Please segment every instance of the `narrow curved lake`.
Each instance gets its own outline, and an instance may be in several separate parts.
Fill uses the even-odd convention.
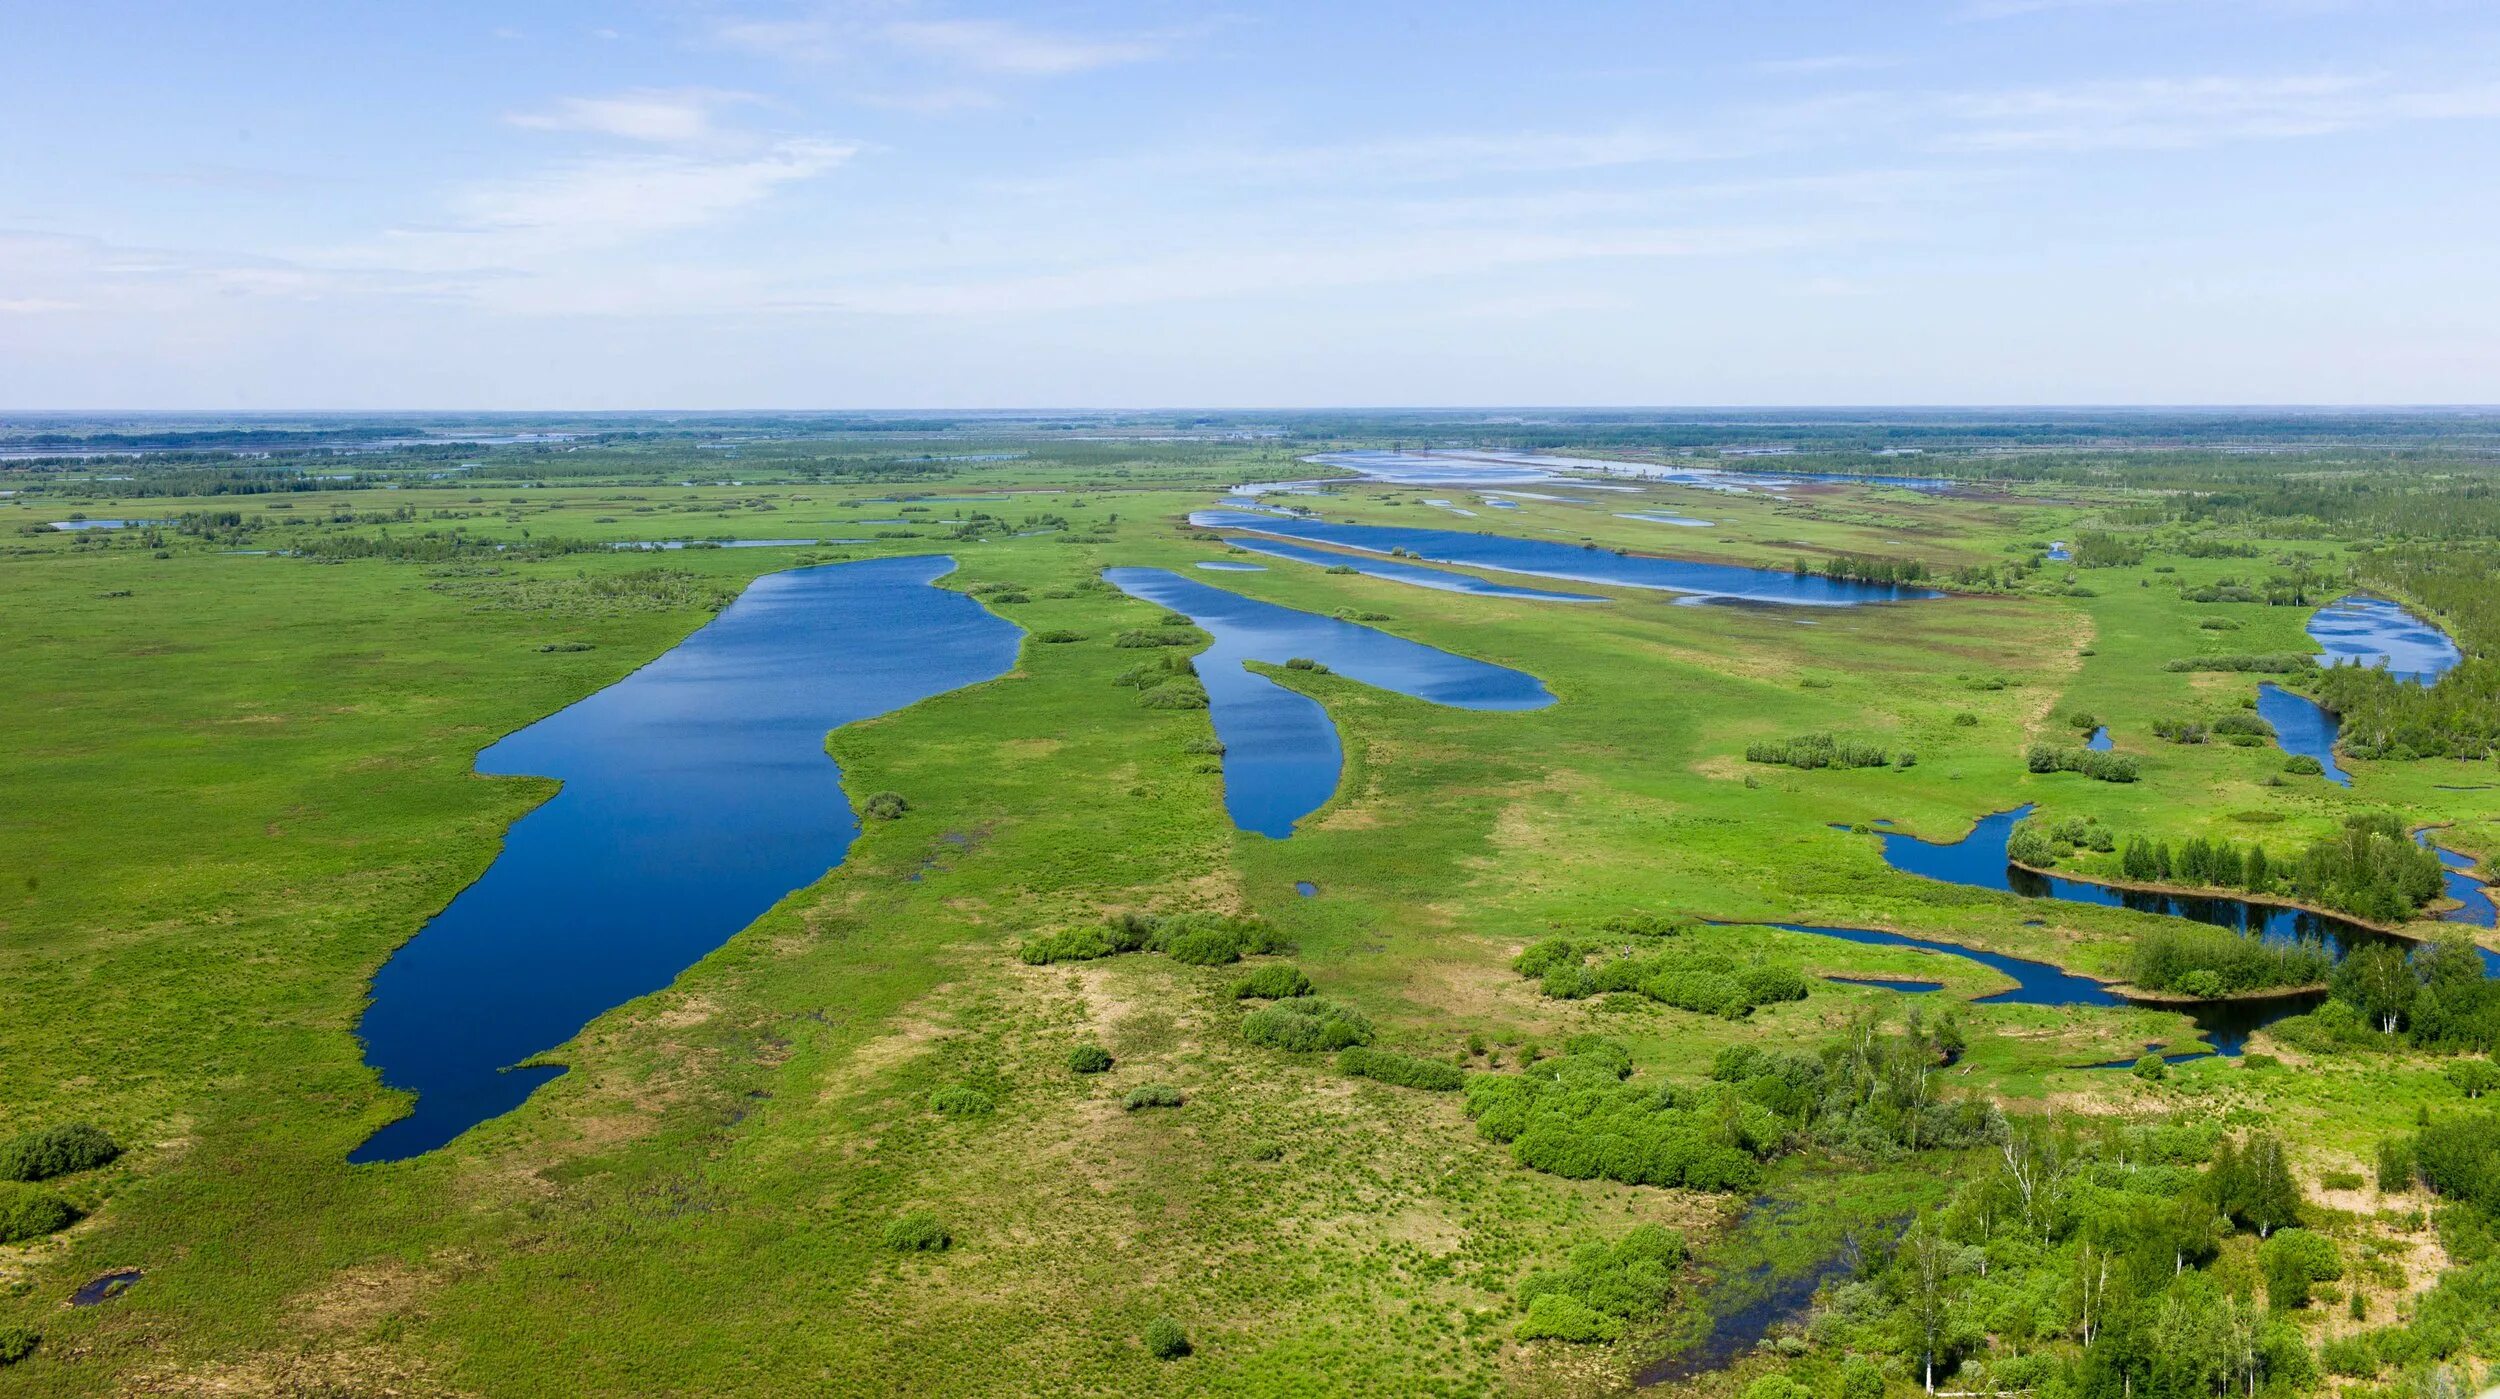
[[[1189,516],[1196,528],[1231,530],[1334,545],[1379,554],[1398,549],[1426,561],[1569,580],[1673,592],[1697,597],[1810,606],[1835,606],[1939,598],[1945,594],[1925,588],[1855,582],[1775,570],[1614,553],[1598,548],[1491,534],[1409,527],[1345,524],[1300,517],[1285,518],[1225,510],[1199,510]]]
[[[1471,576],[1379,558],[1373,555],[1338,553],[1259,537],[1234,540],[1235,546],[1265,555],[1321,566],[1350,568],[1360,574],[1429,589],[1512,599],[1594,603],[1606,601],[1605,597],[1494,583]]]
[[[2286,754],[2311,757],[2320,763],[2325,780],[2349,788],[2352,779],[2336,762],[2335,746],[2341,729],[2338,717],[2307,697],[2269,681],[2259,683],[2257,714],[2274,729],[2277,746]]]
[[[1555,698],[1536,677],[1347,622],[1262,602],[1158,568],[1107,568],[1102,576],[1130,595],[1184,614],[1215,639],[1196,659],[1196,670],[1209,696],[1212,723],[1226,750],[1222,760],[1227,811],[1238,827],[1280,839],[1291,836],[1294,823],[1322,805],[1335,791],[1343,764],[1338,734],[1321,704],[1246,668],[1249,660],[1281,665],[1297,657],[1314,660],[1351,679],[1430,702],[1470,710],[1517,711],[1548,707]]]
[[[2386,668],[2395,679],[2430,685],[2463,659],[2460,650],[2436,626],[2392,601],[2366,594],[2351,594],[2317,610],[2306,625],[2306,633],[2323,648],[2319,665],[2355,664]],[[2276,729],[2278,747],[2288,754],[2312,757],[2321,763],[2327,780],[2349,788],[2351,776],[2337,765],[2334,749],[2340,733],[2340,719],[2310,698],[2269,681],[2259,686],[2258,713]]]
[[[2306,627],[2308,635],[2325,650],[2320,665],[2356,663],[2366,666],[2385,666],[2396,679],[2429,684],[2462,661],[2461,651],[2437,626],[2395,602],[2367,594],[2351,594],[2317,610]]]
[[[350,1154],[357,1163],[404,1159],[444,1145],[472,1126],[515,1108],[560,1066],[512,1067],[567,1040],[603,1011],[663,986],[786,896],[842,862],[859,829],[825,742],[829,730],[1005,673],[1016,659],[1022,631],[964,595],[931,586],[955,565],[940,555],[825,565],[762,576],[710,623],[636,673],[486,748],[476,760],[480,773],[560,778],[560,792],[513,825],[495,862],[378,971],[359,1031],[368,1059],[388,1085],[417,1094],[413,1113],[382,1128]]]

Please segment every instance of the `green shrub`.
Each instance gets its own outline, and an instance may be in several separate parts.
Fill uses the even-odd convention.
[[[2149,1082],[2161,1082],[2168,1076],[2168,1067],[2159,1053],[2148,1051],[2136,1060],[2130,1072],[2137,1078]]]
[[[1109,956],[1124,949],[1117,947],[1104,930],[1096,927],[1076,927],[1029,939],[1020,946],[1019,955],[1026,964],[1045,965],[1059,962],[1091,960]]]
[[[1154,1108],[1176,1108],[1184,1105],[1186,1099],[1181,1090],[1168,1084],[1156,1083],[1134,1087],[1123,1100],[1123,1109],[1131,1113]]]
[[[1064,628],[1057,628],[1034,633],[1033,638],[1037,643],[1062,644],[1080,642],[1086,639],[1083,633]]]
[[[1290,670],[1324,674],[1329,673],[1329,667],[1313,659],[1305,657],[1289,658],[1284,667]]]
[[[2343,1275],[2343,1263],[2331,1239],[2296,1226],[2276,1230],[2262,1242],[2258,1251],[2260,1268],[2265,1276],[2269,1306],[2276,1311],[2298,1310],[2308,1304],[2313,1283],[2339,1280]]]
[[[1322,1052],[1368,1044],[1374,1035],[1369,1021],[1358,1011],[1334,1001],[1314,996],[1275,1001],[1251,1012],[1243,1021],[1243,1034],[1252,1042],[1295,1052]]]
[[[1550,1340],[1581,1344],[1611,1340],[1621,1329],[1619,1323],[1600,1314],[1575,1297],[1561,1293],[1546,1293],[1534,1297],[1527,1306],[1526,1315],[1516,1333],[1521,1341]]]
[[[1552,1339],[1580,1343],[1611,1339],[1622,1332],[1625,1321],[1659,1315],[1673,1294],[1676,1276],[1687,1255],[1681,1235],[1652,1223],[1635,1227],[1613,1245],[1589,1243],[1574,1250],[1565,1269],[1535,1273],[1520,1286],[1517,1300],[1528,1314],[1519,1331],[1520,1339]]]
[[[1160,1360],[1171,1361],[1191,1355],[1193,1348],[1183,1328],[1175,1321],[1167,1317],[1157,1317],[1146,1326],[1141,1337],[1142,1344],[1149,1354]]]
[[[958,1085],[941,1089],[932,1095],[930,1102],[932,1109],[945,1116],[964,1118],[986,1116],[995,1111],[994,1101],[989,1095],[971,1087]]]
[[[1464,1072],[1453,1066],[1390,1052],[1356,1046],[1341,1050],[1337,1062],[1340,1072],[1396,1085],[1436,1092],[1455,1092],[1464,1085]]]
[[[1864,1356],[1852,1356],[1842,1367],[1839,1389],[1841,1399],[1883,1399],[1885,1388],[1882,1370],[1876,1362]]]
[[[1260,999],[1277,1000],[1309,995],[1313,985],[1304,973],[1292,965],[1279,963],[1260,967],[1233,983],[1232,994],[1235,999]]]
[[[1070,1049],[1066,1062],[1069,1071],[1079,1074],[1094,1074],[1108,1071],[1114,1064],[1114,1057],[1101,1046],[1093,1044],[1082,1044]]]
[[[41,1333],[31,1328],[15,1325],[0,1325],[0,1367],[11,1365],[23,1359],[33,1351],[40,1342]]]
[[[1175,674],[1161,682],[1140,689],[1139,700],[1140,707],[1156,710],[1202,710],[1209,707],[1209,698],[1203,684],[1192,675]]]
[[[91,1169],[110,1163],[121,1154],[121,1148],[103,1131],[87,1124],[73,1123],[27,1131],[0,1145],[0,1181],[37,1181]]]
[[[884,1234],[884,1243],[888,1249],[904,1252],[942,1252],[951,1246],[951,1236],[934,1214],[922,1211],[904,1215],[889,1223]]]
[[[1193,629],[1185,633],[1181,629],[1153,630],[1141,630],[1122,631],[1115,640],[1115,647],[1122,649],[1146,649],[1162,647],[1195,646],[1205,639]]]
[[[909,809],[906,799],[897,792],[883,791],[870,796],[863,805],[863,811],[867,816],[881,820],[895,820],[901,818]]]
[[[2324,768],[2320,760],[2310,755],[2303,754],[2290,756],[2283,765],[2283,770],[2288,773],[2304,776],[2323,776]]]
[[[1219,926],[1187,928],[1174,934],[1164,941],[1164,951],[1175,960],[1190,965],[1207,966],[1222,965],[1238,961],[1243,953],[1242,939],[1232,928]]]
[[[1810,1390],[1785,1374],[1773,1373],[1760,1376],[1747,1385],[1741,1393],[1740,1399],[1814,1399]]]
[[[0,1245],[49,1235],[67,1227],[77,1219],[77,1213],[67,1202],[52,1192],[33,1185],[16,1182],[0,1182]]]

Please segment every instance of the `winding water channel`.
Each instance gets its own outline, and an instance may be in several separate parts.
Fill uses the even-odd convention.
[[[1263,602],[1156,568],[1125,567],[1106,569],[1103,576],[1127,594],[1183,613],[1215,639],[1196,659],[1196,670],[1208,694],[1212,721],[1225,750],[1222,760],[1227,811],[1239,828],[1281,839],[1336,791],[1342,767],[1342,747],[1335,727],[1319,703],[1246,667],[1249,660],[1281,665],[1298,658],[1315,661],[1351,679],[1437,704],[1473,710],[1531,710],[1553,705],[1555,696],[1533,675],[1450,653],[1361,625]]]

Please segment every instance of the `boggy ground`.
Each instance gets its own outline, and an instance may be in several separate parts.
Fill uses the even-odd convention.
[[[1624,1040],[1648,1074],[1693,1081],[1723,1045],[1812,1046],[1897,992],[1816,982],[1808,999],[1725,1021],[1643,1002],[1545,1000],[1506,963],[1530,939],[1626,913],[1884,926],[2119,976],[2138,914],[2026,902],[1896,875],[1848,824],[1883,818],[1934,839],[2023,800],[2152,833],[2303,841],[2356,804],[2391,801],[2490,850],[2463,764],[2359,764],[2356,788],[2263,784],[2278,754],[2156,744],[2152,718],[2254,689],[2255,677],[2165,673],[2173,655],[2300,648],[2301,609],[2184,604],[2144,566],[2089,571],[2090,597],[2025,592],[1846,610],[1689,607],[1629,589],[1586,607],[1443,594],[1269,559],[1266,573],[1198,573],[1226,550],[1180,525],[1225,480],[1299,474],[1272,454],[1238,468],[1002,464],[998,483],[1033,493],[972,508],[1064,517],[1066,534],[957,540],[863,486],[551,486],[521,495],[411,486],[388,499],[505,537],[896,536],[858,545],[429,564],[228,555],[199,544],[7,534],[0,832],[0,1128],[92,1119],[134,1149],[68,1190],[91,1217],[54,1239],[0,1249],[0,1319],[44,1332],[0,1393],[1459,1393],[1611,1390],[1639,1352],[1516,1342],[1511,1290],[1528,1271],[1647,1220],[1712,1238],[1729,1199],[1532,1174],[1474,1131],[1455,1098],[1364,1081],[1242,1039],[1232,976],[1145,954],[1037,969],[1013,955],[1020,938],[1120,909],[1261,913],[1298,946],[1292,961],[1380,1024],[1384,1046],[1498,1070],[1591,1029]],[[616,1009],[551,1056],[574,1067],[517,1111],[420,1160],[350,1170],[345,1151],[398,1110],[351,1035],[371,972],[484,864],[549,783],[474,775],[476,749],[658,655],[755,574],[806,559],[943,551],[962,562],[944,586],[1023,585],[1014,622],[1087,640],[1027,647],[1014,673],[831,736],[854,799],[892,789],[913,808],[660,993]],[[1110,680],[1137,658],[1110,642],[1156,610],[1085,584],[1116,564],[1162,565],[1290,607],[1384,613],[1383,629],[1537,674],[1561,702],[1524,715],[1449,711],[1321,674],[1275,672],[1324,703],[1347,739],[1341,791],[1288,842],[1237,833],[1224,818],[1204,712],[1151,712]],[[1361,486],[1320,503],[1340,517],[1531,533],[1776,567],[1832,549],[1986,562],[2096,519],[2099,499],[1816,488],[1786,502],[1673,488],[1457,519],[1407,490]],[[2280,1124],[2310,1172],[2349,1168],[2442,1091],[2436,1065],[2393,1055],[2302,1070],[2198,1063],[2161,1087],[2073,1068],[2187,1032],[2160,1011],[1971,1007],[1957,1089],[2092,1114],[2235,1108]],[[1752,927],[1696,935],[1822,973],[1940,979],[1956,1001],[2003,987],[1976,964]],[[2132,787],[2024,773],[2021,751],[2074,705],[2096,710],[2147,768]],[[1803,772],[1744,763],[1745,743],[1815,730],[1916,749],[1915,768]],[[885,1224],[925,1208],[955,1237],[942,1254],[887,1250]],[[65,1309],[75,1284],[119,1266],[148,1276],[109,1305]],[[1196,1353],[1158,1362],[1137,1338],[1161,1314],[1184,1324]],[[995,1099],[989,1117],[935,1115],[929,1095],[966,1084]],[[1125,1113],[1119,1099],[1144,1082],[1181,1088],[1184,1107]],[[1063,1058],[1081,1040],[1113,1051],[1110,1074],[1075,1077]],[[2249,571],[2247,560],[2161,559],[2188,580]],[[1703,515],[1710,531],[1616,519],[1639,507]],[[277,547],[372,527],[309,525],[270,534]],[[189,503],[154,500],[88,513],[170,518]],[[0,511],[0,529],[47,517],[25,502]]]

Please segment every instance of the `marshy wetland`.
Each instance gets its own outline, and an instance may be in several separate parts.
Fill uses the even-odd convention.
[[[2474,424],[2405,418],[2349,440],[2261,418],[1980,427],[1907,415],[1864,430],[1723,418],[1515,425],[1328,419],[648,426],[528,419],[338,455],[11,458],[0,470],[0,613],[10,632],[0,928],[0,1392],[1482,1394],[1911,1399],[1928,1391],[2153,1399],[2405,1394],[2493,1358],[2500,1180],[2492,919],[2500,518]]]

